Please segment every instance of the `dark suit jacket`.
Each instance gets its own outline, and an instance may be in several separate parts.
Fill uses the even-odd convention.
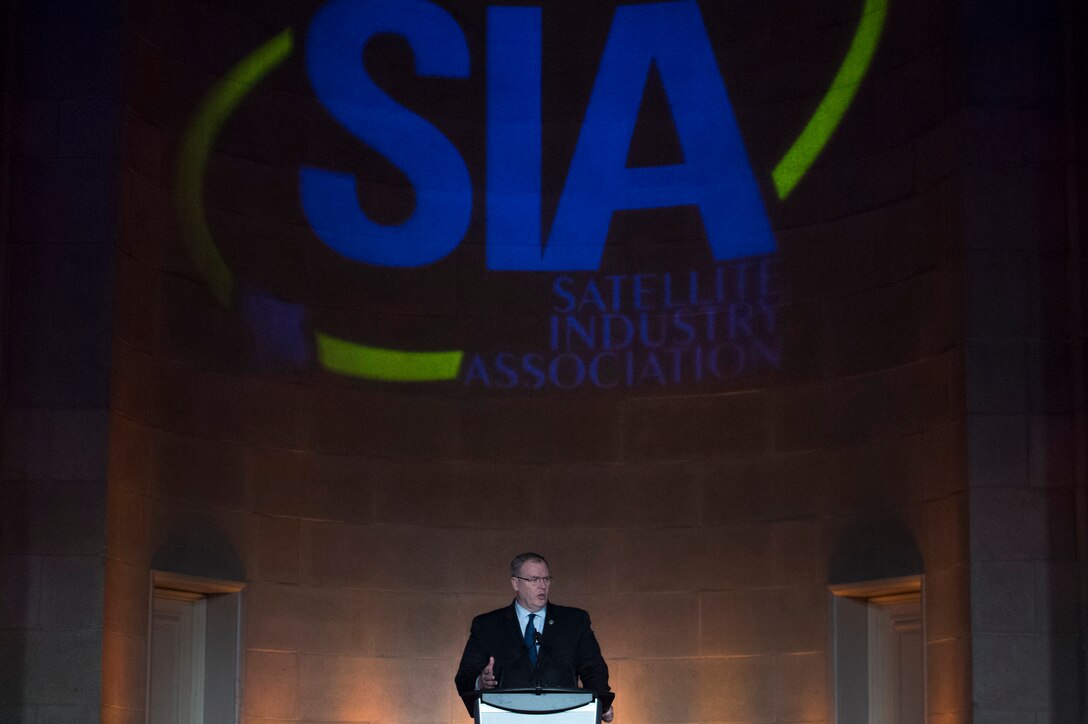
[[[523,639],[513,603],[506,607],[474,617],[455,679],[457,690],[464,700],[471,716],[474,712],[476,679],[488,663],[489,657],[495,657],[495,675],[501,688],[522,688],[527,687],[568,688],[580,686],[594,691],[601,703],[602,713],[610,707],[614,696],[608,684],[608,668],[592,629],[589,615],[585,610],[557,605],[549,601],[546,608],[547,618],[542,629],[537,665],[533,666]]]

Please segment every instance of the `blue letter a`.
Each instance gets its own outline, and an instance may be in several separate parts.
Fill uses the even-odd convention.
[[[775,251],[774,238],[696,1],[678,2],[622,6],[616,12],[573,159],[547,244],[541,249],[540,198],[540,95],[540,40],[539,10],[523,8],[494,8],[489,15],[489,127],[487,260],[491,269],[555,271],[598,269],[613,211],[693,205],[700,209],[714,259],[723,260]],[[678,165],[630,168],[625,167],[643,92],[653,64],[659,71],[685,158]],[[517,67],[525,74],[516,84],[509,69]]]

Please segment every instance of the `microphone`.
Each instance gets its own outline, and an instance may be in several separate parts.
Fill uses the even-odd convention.
[[[521,647],[520,653],[509,661],[503,667],[499,677],[499,681],[498,688],[503,688],[506,673],[510,669],[524,658],[529,657],[529,651],[528,647]]]
[[[542,674],[546,671],[553,673],[557,673],[544,666],[546,660],[549,665],[554,654],[553,648],[549,645],[541,641],[541,635],[538,631],[534,637],[534,641],[539,647],[537,673]],[[541,678],[538,679],[537,689],[541,688],[554,687],[559,685],[554,681],[543,682]],[[574,670],[570,670],[571,680],[570,684],[561,685],[573,688],[578,688],[577,681],[577,674]]]

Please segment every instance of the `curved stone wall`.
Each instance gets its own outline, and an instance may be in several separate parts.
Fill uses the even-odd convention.
[[[244,581],[244,721],[449,721],[465,716],[451,680],[472,615],[507,603],[505,565],[519,550],[539,550],[552,560],[555,601],[591,610],[625,721],[825,721],[829,712],[828,583],[925,573],[929,713],[938,721],[961,721],[967,708],[966,517],[963,494],[961,314],[950,15],[941,3],[860,2],[546,3],[541,12],[468,3],[233,2],[224,7],[173,0],[131,8],[114,369],[103,704],[115,721],[143,720],[150,569]]]

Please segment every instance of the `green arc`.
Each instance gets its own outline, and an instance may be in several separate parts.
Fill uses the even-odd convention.
[[[290,56],[294,48],[294,33],[289,27],[244,58],[206,94],[181,140],[175,180],[179,225],[186,248],[197,272],[223,307],[231,307],[234,291],[234,278],[213,240],[204,209],[204,181],[211,150],[225,123],[250,91]],[[801,133],[771,173],[779,200],[785,199],[805,175],[829,141],[853,101],[875,53],[887,13],[887,0],[865,0],[862,16],[846,56],[831,85]],[[347,376],[384,381],[411,382],[443,381],[457,379],[464,351],[417,352],[373,347],[342,340],[315,330],[315,344],[319,361],[326,370]]]
[[[217,300],[225,307],[231,306],[234,288],[233,276],[213,240],[208,226],[204,204],[204,182],[211,149],[226,122],[250,90],[290,56],[294,45],[292,29],[287,29],[264,44],[231,69],[207,94],[181,140],[176,176],[177,204],[179,223],[184,242],[197,272],[204,280]]]
[[[887,12],[887,0],[866,0],[860,21],[847,54],[830,87],[801,133],[772,172],[772,177],[779,199],[785,199],[805,174],[822,151],[841,122],[868,70],[882,31]]]

